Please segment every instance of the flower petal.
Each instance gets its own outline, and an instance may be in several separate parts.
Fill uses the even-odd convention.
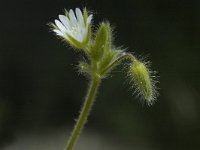
[[[64,26],[59,20],[55,20],[55,23],[57,26],[61,31],[62,32],[67,32],[66,28]]]
[[[59,30],[55,29],[53,31],[58,35],[65,38],[66,37],[64,33]]]
[[[70,30],[71,28],[69,19],[65,16],[63,15],[59,15],[59,18],[62,23],[66,28]]]
[[[72,9],[70,9],[69,14],[70,22],[72,26],[76,26],[77,24],[77,20],[74,13]]]
[[[78,24],[82,26],[83,28],[84,26],[84,22],[83,15],[80,9],[78,8],[76,8],[76,13]]]

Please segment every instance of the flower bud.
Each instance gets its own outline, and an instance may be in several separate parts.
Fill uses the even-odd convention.
[[[101,59],[106,52],[111,50],[111,42],[110,40],[111,36],[110,27],[109,23],[103,23],[105,22],[101,23],[97,32],[96,35],[95,39],[94,44],[92,47],[91,52],[91,58],[97,61]]]
[[[137,60],[134,60],[130,66],[129,75],[138,95],[143,99],[146,100],[146,101],[149,105],[152,104],[156,97],[156,92],[153,80],[152,79],[151,74],[149,70],[145,64]]]

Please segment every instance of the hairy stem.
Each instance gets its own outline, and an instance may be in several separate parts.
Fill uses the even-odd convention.
[[[132,54],[124,52],[122,55],[117,58],[108,66],[100,73],[102,76],[109,70],[112,68],[114,68],[112,67],[118,64],[118,63],[126,59],[128,59],[132,61],[135,61],[136,60],[135,56],[132,55]]]
[[[91,80],[87,94],[86,98],[85,99],[84,103],[79,116],[78,119],[78,120],[75,125],[72,133],[67,145],[66,150],[73,150],[74,145],[76,142],[86,122],[92,106],[94,102],[97,91],[98,88],[101,80],[98,76],[94,75],[93,76],[91,79]]]

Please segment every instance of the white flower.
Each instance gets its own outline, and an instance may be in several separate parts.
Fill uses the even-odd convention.
[[[76,8],[75,13],[74,12],[71,8],[68,13],[67,11],[66,14],[67,15],[59,15],[59,20],[55,19],[55,24],[53,24],[54,29],[53,30],[57,35],[62,37],[67,40],[67,41],[73,45],[75,44],[75,45],[77,44],[73,42],[77,42],[80,44],[84,43],[87,40],[90,33],[90,26],[92,18],[92,14],[91,13],[88,17],[86,9],[83,14],[79,8]]]

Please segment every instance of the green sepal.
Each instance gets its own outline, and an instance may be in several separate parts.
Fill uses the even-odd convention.
[[[79,49],[83,49],[87,54],[87,50],[86,47],[87,47],[91,37],[91,26],[88,26],[88,32],[86,37],[83,42],[80,42],[73,38],[72,36],[68,35],[67,36],[66,41],[73,47]]]
[[[112,29],[108,21],[107,23],[106,21],[105,26],[107,33],[107,40],[105,44],[106,44],[105,47],[106,52],[111,52],[112,50]]]
[[[83,10],[83,15],[84,23],[87,24],[88,12],[86,8],[86,6]]]
[[[72,47],[80,49],[84,48],[84,44],[78,41],[71,36],[69,35],[67,35],[66,40]]]
[[[90,55],[91,53],[91,58],[96,61],[99,61],[103,56],[105,52],[106,54],[106,51],[110,51],[111,44],[108,40],[111,35],[110,36],[110,31],[108,26],[109,26],[108,24],[103,22],[104,23],[101,23],[96,34],[96,35],[93,45],[92,44]]]

